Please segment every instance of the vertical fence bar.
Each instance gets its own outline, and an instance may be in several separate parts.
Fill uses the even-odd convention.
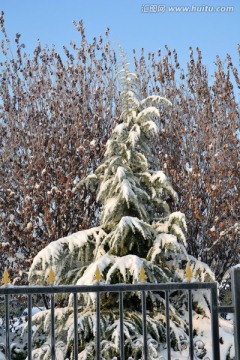
[[[73,294],[74,310],[74,360],[78,360],[78,306],[77,297],[77,293],[75,293]]]
[[[121,290],[119,293],[119,308],[120,326],[120,357],[121,359],[125,359],[124,344],[124,332],[123,315],[123,293]]]
[[[28,296],[28,360],[32,360],[32,296],[30,293]]]
[[[51,299],[50,297],[51,305],[50,303],[51,309],[51,360],[56,360],[55,345],[55,311],[55,303],[54,294],[51,294]]]
[[[218,305],[218,298],[217,283],[215,283],[211,289],[211,314],[212,334],[212,343],[213,359],[216,360],[220,360],[220,353],[219,334],[219,324]]]
[[[165,293],[165,300],[166,304],[165,308],[166,324],[166,334],[167,352],[167,359],[170,360],[171,360],[171,349],[170,332],[170,317],[169,300],[169,293],[168,289]]]
[[[188,293],[188,303],[189,321],[189,354],[190,360],[193,360],[194,358],[194,354],[193,337],[193,325],[192,318],[193,314],[192,309],[192,292],[189,288]]]
[[[96,298],[96,359],[99,360],[101,359],[101,354],[100,337],[100,293],[101,292],[97,291]]]
[[[232,292],[234,311],[234,331],[235,351],[235,358],[236,360],[240,360],[240,268],[236,267],[232,269],[231,279],[232,287]]]
[[[145,291],[142,291],[142,314],[143,332],[143,350],[144,360],[148,360],[148,354],[147,337],[147,329],[146,312],[146,295]]]
[[[5,312],[6,330],[6,359],[11,359],[10,344],[10,324],[9,307],[9,295],[6,294],[5,297]]]

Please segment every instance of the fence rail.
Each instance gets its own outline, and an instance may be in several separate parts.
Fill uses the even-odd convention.
[[[118,293],[119,305],[120,335],[120,350],[121,360],[125,359],[124,348],[125,343],[123,326],[124,316],[124,305],[123,307],[124,292],[141,292],[142,314],[143,340],[143,360],[149,359],[148,352],[147,326],[146,293],[150,291],[159,292],[165,292],[165,298],[166,306],[165,311],[166,321],[167,359],[171,360],[170,331],[170,321],[169,298],[172,291],[186,291],[188,295],[189,325],[189,359],[194,360],[194,354],[193,331],[192,306],[192,292],[206,289],[210,291],[211,307],[212,341],[212,358],[215,360],[220,360],[219,335],[219,325],[218,316],[219,312],[229,312],[227,307],[218,308],[218,296],[217,283],[213,282],[210,283],[173,283],[151,284],[133,284],[135,285],[121,284],[107,285],[99,284],[86,286],[78,285],[40,286],[17,286],[0,288],[0,296],[4,296],[5,308],[6,330],[5,344],[6,352],[6,358],[11,360],[11,347],[9,333],[9,296],[27,295],[28,299],[28,314],[32,313],[32,296],[36,294],[41,294],[50,295],[51,331],[51,342],[49,346],[51,350],[51,359],[56,360],[55,318],[55,294],[73,294],[74,324],[74,360],[78,360],[78,300],[77,295],[81,293],[96,293],[96,359],[101,360],[101,342],[100,331],[101,309],[101,293]],[[32,317],[28,316],[28,360],[32,360]]]
[[[74,346],[74,360],[78,360],[78,299],[77,295],[83,293],[96,293],[96,359],[101,360],[101,349],[100,325],[101,313],[101,293],[118,293],[119,305],[120,337],[120,360],[125,359],[124,348],[125,343],[123,322],[124,320],[124,293],[129,292],[141,292],[143,339],[143,359],[148,360],[147,327],[146,293],[150,291],[165,292],[165,302],[167,358],[169,360],[171,359],[170,333],[170,323],[169,296],[172,291],[186,291],[188,295],[188,305],[189,317],[188,321],[189,327],[189,359],[194,360],[193,328],[192,307],[192,292],[206,289],[210,291],[211,309],[212,347],[212,360],[220,360],[219,329],[219,313],[227,313],[234,312],[238,317],[235,321],[235,342],[236,360],[240,359],[239,353],[240,345],[240,285],[240,269],[236,268],[233,272],[232,282],[234,305],[227,307],[221,307],[218,303],[218,286],[216,282],[202,283],[171,283],[151,284],[147,283],[143,284],[117,284],[111,285],[99,284],[86,286],[72,285],[65,286],[61,285],[57,286],[18,286],[4,287],[0,288],[0,296],[4,298],[6,328],[5,341],[6,359],[11,360],[11,348],[9,332],[10,317],[9,300],[11,295],[27,295],[28,301],[28,314],[32,314],[32,296],[38,294],[46,294],[50,295],[51,332],[51,359],[56,360],[56,354],[55,349],[56,345],[55,332],[55,294],[73,294]],[[32,317],[28,316],[28,360],[32,360]]]
[[[213,289],[217,288],[217,282],[207,282],[201,283],[197,282],[195,283],[161,283],[153,284],[149,283],[143,284],[113,284],[79,285],[64,285],[42,286],[15,286],[4,288],[0,288],[0,295],[9,295],[32,294],[42,294],[65,293],[88,293],[95,292],[93,293],[104,292],[102,293],[111,292],[118,292],[151,291],[157,291],[190,290]]]

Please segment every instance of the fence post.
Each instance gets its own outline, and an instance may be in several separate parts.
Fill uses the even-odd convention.
[[[240,360],[240,267],[234,267],[232,270],[231,276],[232,290],[232,297],[234,309],[234,331],[235,351],[235,358],[236,360]]]
[[[213,283],[213,287],[211,289],[211,313],[212,333],[212,343],[213,359],[216,360],[220,360],[220,352],[219,333],[219,322],[218,303],[218,292],[217,283]]]
[[[100,293],[101,292],[97,291],[96,298],[96,359],[99,360],[101,359],[101,347],[100,330]]]
[[[97,291],[96,294],[96,341],[96,358],[97,360],[101,360],[101,343],[100,330],[101,326],[100,321],[100,291]],[[97,265],[96,271],[94,276],[94,280],[96,280],[98,285],[100,284],[100,282],[102,279],[101,273]]]
[[[6,359],[11,360],[11,356],[10,341],[10,324],[9,307],[9,296],[7,293],[5,296],[5,313],[6,331]]]

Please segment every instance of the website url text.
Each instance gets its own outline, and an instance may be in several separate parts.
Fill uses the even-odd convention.
[[[184,12],[189,13],[187,12],[192,12],[207,13],[205,12],[214,13],[225,13],[225,12],[229,13],[234,12],[234,6],[215,6],[203,5],[197,6],[193,5],[189,6],[171,6],[163,4],[143,4],[141,7],[141,11],[144,13],[163,13],[168,12],[172,13],[179,12]]]

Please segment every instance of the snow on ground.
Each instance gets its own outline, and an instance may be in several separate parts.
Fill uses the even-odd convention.
[[[201,356],[203,345],[207,351],[203,358],[204,359],[213,359],[212,350],[212,341],[211,322],[211,318],[197,314],[193,314],[193,327],[198,330],[198,335],[194,339],[194,351],[196,356]],[[220,329],[219,327],[220,341],[224,343],[220,345],[220,349],[221,359],[225,360],[229,354],[229,347],[230,349],[230,355],[232,359],[234,356],[234,345],[231,349],[231,345],[233,340],[233,325],[232,321],[227,320],[221,318],[219,319]],[[180,359],[183,360],[189,360],[189,344],[190,343],[186,342],[185,347],[183,343],[183,349],[180,351],[175,351],[171,348],[171,359],[176,360]],[[0,360],[7,360],[3,352],[3,348],[1,345],[5,343],[5,338],[1,334],[0,339]],[[167,359],[167,349],[161,349],[158,359],[162,360]],[[23,318],[23,322],[16,320],[16,327],[22,328],[26,323]],[[22,348],[22,344],[19,344],[16,338],[17,337],[13,337],[14,333],[11,333],[11,339],[15,338],[14,339],[16,346]],[[40,308],[34,307],[32,313],[36,316],[41,310]],[[27,315],[27,309],[25,309],[22,315]],[[2,330],[2,319],[0,319],[1,328]],[[63,359],[62,352],[60,357]],[[12,339],[12,346],[14,346]],[[121,359],[115,358],[119,360]]]

